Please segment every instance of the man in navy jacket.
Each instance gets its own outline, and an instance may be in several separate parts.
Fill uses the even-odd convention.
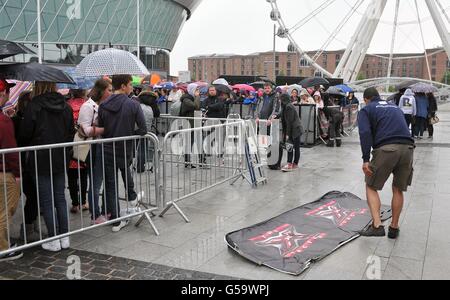
[[[363,236],[385,236],[385,230],[382,224],[380,215],[381,203],[378,191],[381,191],[392,173],[394,175],[392,207],[393,213],[392,225],[389,228],[389,238],[396,239],[399,234],[399,220],[404,201],[404,193],[411,184],[413,175],[414,140],[412,138],[404,117],[403,113],[400,108],[381,99],[378,92],[375,88],[369,88],[364,93],[364,100],[367,106],[361,110],[358,117],[358,121],[361,145],[363,156],[363,171],[366,177],[366,185],[367,197],[373,220],[373,224],[364,231],[360,233]],[[372,160],[370,161],[371,152],[372,148]]]

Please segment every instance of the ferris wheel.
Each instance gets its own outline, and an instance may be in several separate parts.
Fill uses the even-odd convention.
[[[300,20],[292,18],[293,13],[287,14],[290,19],[283,17],[285,10],[292,10],[286,5],[294,5],[288,0],[266,0],[271,6],[271,19],[278,24],[277,36],[289,41],[288,51],[299,53],[301,58],[325,77],[341,78],[347,83],[356,82],[368,51],[380,26],[384,26],[382,43],[386,48],[385,53],[389,52],[389,56],[379,56],[387,61],[388,70],[387,77],[378,80],[385,80],[396,81],[390,77],[394,61],[424,56],[431,82],[431,63],[426,49],[435,47],[438,42],[432,45],[427,44],[428,34],[431,30],[450,58],[450,3],[446,0],[330,0],[313,1],[314,6],[307,0],[295,1],[298,10],[305,11]],[[345,50],[333,74],[319,64],[318,60],[324,52],[337,45]],[[313,55],[303,49],[311,46],[308,40],[318,30],[322,31],[327,38],[316,45],[317,52]],[[420,54],[400,57],[394,56],[394,52],[407,42],[415,44],[416,48]],[[305,29],[314,22],[314,32]],[[404,29],[413,27],[409,31]],[[386,36],[386,32],[393,34]]]

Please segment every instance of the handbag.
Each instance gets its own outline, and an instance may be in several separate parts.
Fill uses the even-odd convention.
[[[89,154],[91,146],[90,144],[85,144],[83,145],[74,146],[73,149],[73,156],[72,156],[74,160],[79,161],[85,163]],[[83,130],[80,125],[74,138],[74,143],[90,141],[93,140],[93,137],[88,137],[85,135]]]
[[[83,144],[85,145],[81,145],[75,146],[73,148],[73,156],[72,156],[74,160],[85,163],[86,161],[91,148],[91,144]],[[76,126],[75,124],[76,133],[74,139],[74,143],[91,141],[95,138],[91,137],[90,137],[86,134],[81,126],[77,124]],[[95,112],[94,115],[93,119],[91,123],[92,125],[94,122],[95,116]]]
[[[438,124],[440,121],[439,117],[436,115],[434,117],[430,118],[430,124],[433,125]]]

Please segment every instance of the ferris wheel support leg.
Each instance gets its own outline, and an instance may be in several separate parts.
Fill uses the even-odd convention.
[[[368,7],[363,18],[355,32],[339,65],[335,73],[336,76],[344,79],[344,81],[349,82],[352,78],[356,78],[358,74],[376,30],[387,3],[387,0],[372,0],[371,4]]]
[[[446,51],[449,58],[450,58],[450,34],[445,25],[444,21],[438,8],[435,1],[433,0],[425,0],[428,7],[433,20],[440,36],[445,50]]]

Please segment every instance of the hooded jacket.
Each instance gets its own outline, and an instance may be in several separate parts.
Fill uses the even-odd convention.
[[[140,105],[137,101],[131,99],[127,96],[123,94],[114,94],[99,106],[99,126],[104,128],[104,133],[103,138],[107,139],[110,138],[129,137],[137,135],[144,136],[147,132],[144,114]],[[126,143],[127,147],[124,149],[124,143],[122,142],[115,143],[115,151],[116,166],[122,168],[130,164],[133,156],[132,146],[133,142],[130,141]],[[105,144],[105,155],[109,158],[114,159],[113,144]],[[125,155],[125,149],[126,151],[126,161],[124,161]]]
[[[73,142],[75,131],[72,110],[61,94],[54,92],[37,96],[29,103],[25,111],[23,120],[21,124],[19,139],[21,145],[28,146],[50,145],[64,143]],[[54,174],[60,174],[64,172],[71,157],[69,154],[70,149],[66,149],[66,160],[64,160],[64,149],[54,149],[51,151],[52,165],[52,170]],[[37,162],[39,174],[49,176],[50,174],[50,150],[41,150],[37,152]],[[35,164],[34,153],[29,153],[26,165],[35,171]]]
[[[142,104],[146,105],[151,107],[153,112],[153,117],[155,118],[159,118],[161,114],[157,101],[158,98],[156,94],[152,92],[143,92],[139,95],[139,99]]]
[[[399,105],[405,115],[410,115],[415,116],[417,113],[417,109],[415,95],[412,91],[411,89],[407,89],[404,95],[400,98]]]
[[[428,118],[429,110],[429,102],[426,96],[424,95],[419,95],[417,96],[416,97],[416,101],[417,111],[416,115],[417,117],[426,118],[424,119]]]
[[[290,96],[283,94],[281,97],[281,104],[282,108],[281,113],[281,118],[283,130],[284,135],[287,135],[291,141],[297,138],[302,135],[302,130],[303,132],[302,126],[299,115],[297,111],[291,101]]]

